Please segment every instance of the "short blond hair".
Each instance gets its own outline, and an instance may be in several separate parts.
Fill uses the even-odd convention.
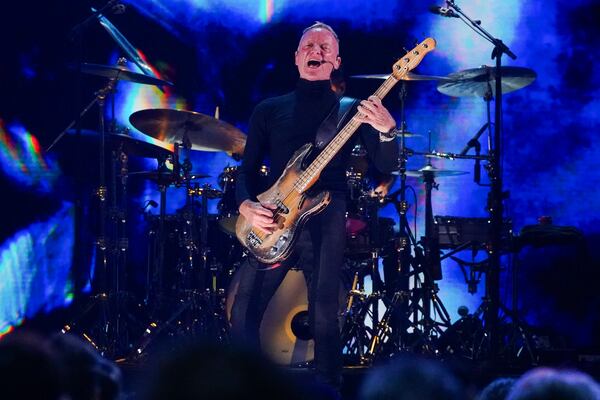
[[[306,28],[302,31],[302,36],[307,32],[314,29],[324,29],[330,32],[334,37],[338,43],[339,45],[339,39],[337,34],[330,25],[324,23],[319,21],[315,21],[312,25]]]

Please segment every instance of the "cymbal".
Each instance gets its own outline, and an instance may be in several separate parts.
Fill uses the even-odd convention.
[[[186,135],[189,140],[193,150],[210,151],[222,151],[232,154],[243,155],[246,139],[246,135],[237,128],[225,122],[197,112],[172,109],[148,109],[135,112],[129,116],[129,120],[134,127],[146,134],[165,143],[181,143]]]
[[[479,68],[468,69],[448,75],[449,81],[439,83],[437,89],[440,93],[455,97],[465,97],[469,96],[484,97],[488,89],[488,80],[493,94],[495,97],[496,73],[496,67],[483,66]],[[520,67],[506,66],[502,68],[502,93],[508,93],[522,88],[530,84],[536,79],[537,75],[534,71],[528,68]]]
[[[426,75],[420,75],[412,72],[408,72],[407,74],[403,76],[400,80],[409,81],[450,81],[451,79],[447,77],[440,76]],[[354,75],[350,78],[365,79],[375,79],[384,80],[388,78],[391,74],[368,74],[364,75]]]
[[[135,156],[145,158],[165,158],[172,153],[170,150],[128,135],[124,134],[106,133],[106,139],[109,145],[113,148],[115,148],[122,144],[124,152],[130,156]],[[93,145],[98,147],[101,137],[100,132],[94,130],[82,129],[81,134],[84,140],[93,141]],[[75,138],[77,131],[76,129],[68,129],[66,138]]]
[[[423,177],[429,173],[434,175],[434,177],[447,177],[468,174],[468,172],[455,170],[439,169],[430,165],[426,165],[418,170],[407,170],[405,175],[412,177]],[[399,171],[395,171],[391,173],[394,175],[399,175],[400,173]]]
[[[172,171],[136,171],[134,172],[129,172],[128,175],[131,178],[136,178],[147,179],[155,182],[165,184],[177,181],[176,178]],[[200,179],[209,178],[211,175],[201,174],[190,174],[190,180],[196,180]]]
[[[174,86],[171,82],[160,79],[132,71],[120,66],[113,66],[85,63],[81,63],[81,71],[87,74],[128,81],[137,83],[154,85],[159,86]]]

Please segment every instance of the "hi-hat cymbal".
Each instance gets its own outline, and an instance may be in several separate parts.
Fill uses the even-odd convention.
[[[468,172],[455,170],[441,169],[436,168],[430,165],[426,165],[418,170],[406,170],[406,176],[415,177],[423,177],[427,174],[433,174],[434,177],[447,177],[468,174]],[[399,171],[395,171],[391,173],[394,175],[399,175],[400,173]]]
[[[439,83],[437,89],[440,93],[455,97],[464,97],[469,96],[484,97],[487,92],[489,87],[491,87],[492,95],[495,96],[496,84],[496,67],[481,66],[483,67],[464,70],[448,75],[449,81]],[[508,93],[522,88],[530,84],[536,79],[537,75],[534,71],[528,68],[520,67],[506,66],[502,68],[502,93]]]
[[[174,86],[171,82],[160,79],[132,71],[120,66],[113,66],[85,63],[81,63],[81,71],[84,73],[99,76],[121,80],[129,81],[137,83],[154,85],[159,86]]]
[[[232,154],[243,155],[246,139],[246,135],[232,125],[204,114],[190,111],[171,109],[147,109],[134,112],[129,118],[130,123],[140,131],[156,139],[170,144],[177,143],[182,143],[185,136],[190,141],[192,150],[211,151],[222,151]]]
[[[400,80],[409,81],[449,81],[452,79],[445,77],[441,76],[425,75],[421,75],[409,72],[403,76]],[[350,78],[365,79],[373,79],[384,80],[388,78],[391,74],[367,74],[363,75],[354,75]]]
[[[157,183],[162,184],[166,184],[174,182],[178,180],[176,175],[171,171],[157,171],[141,171],[129,172],[128,175],[131,178],[138,178],[150,180]],[[196,180],[200,179],[209,178],[211,175],[201,174],[190,174],[189,180]]]
[[[127,155],[145,158],[166,158],[171,152],[170,150],[125,134],[106,133],[106,139],[110,147],[115,148],[122,144],[123,146],[123,150]],[[98,131],[86,129],[81,129],[81,137],[90,145],[97,147],[100,143],[101,135]],[[69,129],[64,139],[69,139],[76,140],[77,129]],[[63,145],[59,143],[59,148]],[[75,143],[75,145],[79,145],[79,143]]]

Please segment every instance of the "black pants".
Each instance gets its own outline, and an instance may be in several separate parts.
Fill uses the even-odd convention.
[[[309,319],[313,336],[315,340],[315,367],[318,375],[328,383],[338,387],[341,383],[342,360],[339,324],[339,301],[340,278],[345,246],[345,222],[346,202],[344,193],[334,192],[330,203],[325,210],[310,219],[304,227],[291,259],[296,259],[303,266],[308,287]],[[260,322],[270,300],[292,265],[285,261],[282,266],[273,270],[259,271],[254,268],[243,269],[237,294],[234,301],[231,316],[233,338],[258,347]],[[254,259],[248,262],[258,264]]]

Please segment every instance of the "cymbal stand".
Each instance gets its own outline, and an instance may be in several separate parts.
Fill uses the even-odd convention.
[[[481,21],[474,21],[466,15],[454,0],[446,0],[447,7],[456,12],[463,21],[494,46],[491,56],[496,61],[495,92],[495,115],[492,159],[488,169],[491,179],[490,206],[492,239],[490,245],[490,269],[486,276],[486,290],[490,300],[490,306],[485,315],[485,329],[490,338],[490,355],[492,360],[496,359],[501,343],[501,339],[498,334],[498,325],[500,294],[499,283],[499,277],[501,265],[501,240],[503,220],[503,201],[506,197],[502,185],[502,154],[501,150],[502,120],[502,57],[504,53],[513,59],[518,58],[501,40],[494,37],[482,27]]]
[[[406,200],[406,168],[409,152],[405,145],[405,135],[407,131],[407,126],[405,118],[405,102],[407,95],[406,81],[402,81],[399,95],[400,103],[400,126],[399,130],[400,146],[399,163],[400,179],[399,200],[393,201],[399,216],[399,232],[396,247],[398,263],[393,283],[386,280],[385,289],[381,284],[367,297],[360,291],[354,294],[359,296],[354,318],[364,322],[369,307],[373,304],[372,308],[376,311],[380,299],[384,301],[386,310],[380,319],[373,318],[373,329],[369,336],[359,332],[353,335],[360,349],[360,343],[365,341],[365,337],[370,336],[366,353],[360,354],[361,364],[370,364],[383,353],[383,346],[388,345],[392,352],[397,351],[404,347],[407,330],[410,324],[408,320],[408,281],[410,272],[415,266],[412,250],[417,245],[416,240],[410,228],[406,214],[409,208],[409,204]],[[378,271],[375,271],[374,277],[379,277]],[[375,313],[373,317],[379,317]]]
[[[152,262],[153,266],[152,281],[148,286],[153,286],[153,289],[147,288],[147,292],[145,301],[146,305],[155,299],[156,303],[152,305],[156,308],[160,308],[165,295],[164,288],[164,278],[163,274],[164,270],[165,246],[166,237],[165,232],[165,227],[167,198],[166,194],[168,186],[174,181],[178,180],[180,168],[179,157],[179,144],[175,143],[171,161],[173,166],[172,175],[172,179],[162,179],[158,181],[158,187],[160,196],[159,217],[158,229],[155,233],[152,229],[149,233],[157,235],[152,248]],[[160,173],[168,171],[166,165],[167,157],[161,156],[158,161],[158,166],[157,171]]]
[[[128,346],[128,333],[123,324],[125,315],[128,320],[135,320],[132,314],[128,312],[123,302],[129,295],[121,289],[128,246],[126,234],[127,212],[127,191],[128,157],[122,146],[111,152],[111,190],[107,189],[106,170],[106,140],[105,107],[107,97],[114,93],[117,78],[110,78],[105,87],[96,92],[96,97],[91,104],[97,103],[99,116],[98,124],[101,137],[99,153],[99,185],[95,192],[99,208],[99,230],[96,242],[101,268],[97,272],[94,284],[95,293],[79,315],[63,327],[62,333],[74,330],[80,330],[83,337],[87,340],[105,356],[115,358],[123,354]],[[83,321],[86,315],[94,310],[99,305],[98,316],[88,326],[84,326]],[[107,206],[110,199],[110,208]],[[120,187],[120,197],[118,187]]]
[[[434,281],[441,278],[441,269],[440,252],[438,239],[434,234],[434,225],[432,206],[432,190],[438,188],[433,172],[424,171],[423,178],[425,185],[426,206],[425,217],[425,235],[421,240],[424,252],[422,264],[417,272],[422,272],[423,278],[420,288],[415,288],[416,292],[420,294],[422,305],[422,331],[425,341],[432,339],[432,334],[440,334],[442,326],[446,328],[450,326],[450,316],[438,295],[439,289],[437,285]],[[436,315],[440,318],[440,322],[436,321],[432,318],[432,306]]]
[[[195,334],[197,322],[194,312],[201,303],[194,288],[195,276],[194,262],[198,249],[194,236],[195,230],[195,210],[194,205],[197,192],[193,190],[191,183],[191,175],[192,165],[187,154],[183,162],[180,161],[180,149],[188,150],[192,147],[188,137],[184,133],[182,143],[174,143],[172,179],[167,182],[174,182],[177,187],[184,185],[186,192],[186,202],[182,214],[181,236],[179,242],[179,246],[184,249],[185,255],[177,260],[177,272],[179,276],[176,285],[175,303],[178,305],[175,311],[170,311],[166,319],[155,317],[147,326],[142,336],[134,346],[134,352],[130,355],[133,359],[142,357],[147,354],[147,349],[161,333],[171,331],[175,336]],[[161,202],[158,236],[158,255],[155,270],[158,289],[158,302],[155,306],[157,312],[162,311],[165,305],[163,290],[164,253],[166,239],[164,225],[166,214],[166,190],[169,184],[165,181],[159,183]],[[180,319],[184,315],[188,320],[183,323]]]
[[[230,339],[228,335],[229,329],[229,324],[226,313],[225,304],[224,290],[220,289],[218,284],[219,274],[223,267],[211,254],[211,249],[208,240],[208,233],[209,229],[208,220],[208,199],[212,196],[213,190],[209,184],[205,184],[195,189],[202,195],[201,206],[201,230],[200,234],[202,269],[202,276],[205,299],[207,304],[203,314],[204,324],[204,333],[208,335],[213,340],[220,342],[226,342]]]

